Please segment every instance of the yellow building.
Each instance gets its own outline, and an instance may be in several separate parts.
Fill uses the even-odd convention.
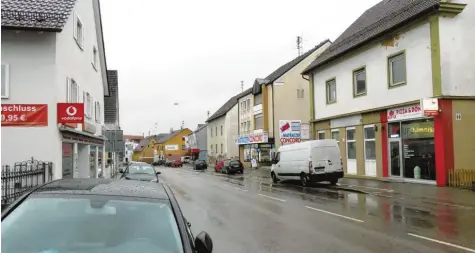
[[[145,139],[141,141],[134,151],[133,160],[136,161],[142,161],[152,163],[155,149],[160,158],[165,159],[176,160],[181,158],[179,157],[186,155],[188,151],[185,147],[185,142],[184,137],[192,133],[191,129],[185,128],[183,129],[177,130],[170,133],[163,133],[156,135],[146,137]]]

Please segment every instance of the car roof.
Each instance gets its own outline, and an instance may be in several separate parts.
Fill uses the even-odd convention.
[[[32,194],[57,194],[80,195],[93,195],[114,196],[133,197],[168,200],[170,199],[164,187],[161,183],[140,181],[136,180],[123,180],[88,178],[82,179],[62,179],[53,181],[36,189]]]

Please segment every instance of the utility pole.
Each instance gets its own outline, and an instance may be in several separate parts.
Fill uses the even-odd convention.
[[[298,56],[300,56],[302,52],[301,53],[302,49],[302,38],[301,36],[297,36],[297,40],[296,43],[297,41]]]
[[[245,81],[241,81],[241,92],[243,92],[244,82]]]

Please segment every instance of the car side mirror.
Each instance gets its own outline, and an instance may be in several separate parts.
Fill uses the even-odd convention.
[[[195,241],[195,247],[197,252],[200,253],[211,253],[213,249],[213,243],[211,238],[209,234],[205,232],[201,232],[196,236]]]
[[[121,173],[124,173],[124,170],[123,169],[119,169],[120,174]]]
[[[156,174],[159,175],[162,173],[159,171],[157,171]]]

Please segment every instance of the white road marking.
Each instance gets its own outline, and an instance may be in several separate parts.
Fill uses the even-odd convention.
[[[236,187],[234,188],[241,191],[243,191],[247,192],[248,190]]]
[[[475,252],[475,249],[473,249],[457,245],[442,241],[426,237],[410,233],[408,233],[408,235],[422,239],[423,239],[434,242],[448,246],[449,246],[460,249],[470,252]]]
[[[312,210],[321,212],[332,215],[343,218],[354,221],[362,223],[365,221],[357,219],[342,215],[338,214],[323,210],[315,208],[308,206],[304,206],[307,208]]]
[[[286,202],[286,200],[273,197],[262,194],[257,194],[260,196],[268,198],[279,201],[284,202]]]

